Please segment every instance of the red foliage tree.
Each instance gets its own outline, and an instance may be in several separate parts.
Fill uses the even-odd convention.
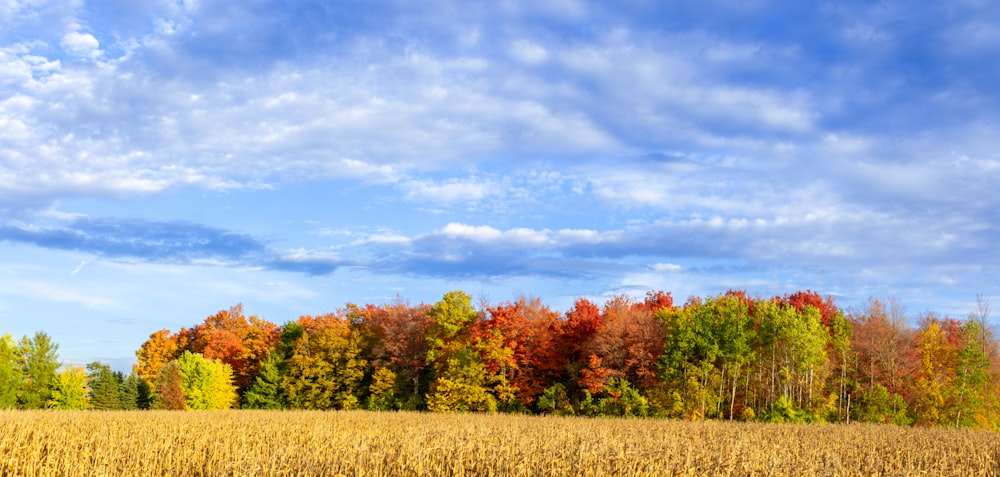
[[[367,352],[375,368],[390,367],[408,386],[407,392],[417,397],[426,390],[421,381],[426,364],[427,342],[426,337],[432,320],[427,315],[428,305],[422,303],[416,306],[410,306],[398,297],[395,302],[378,306],[369,304],[358,310],[358,328],[365,337]]]
[[[489,372],[496,373],[503,367],[508,374],[507,379],[514,388],[517,397],[524,405],[531,405],[548,385],[564,373],[565,354],[559,348],[558,333],[560,325],[557,313],[542,304],[539,299],[528,299],[523,297],[514,302],[509,302],[487,309],[488,319],[479,322],[474,333],[474,340],[487,340],[495,333],[499,333],[502,346],[510,350],[509,357],[502,363],[487,359],[485,363]]]

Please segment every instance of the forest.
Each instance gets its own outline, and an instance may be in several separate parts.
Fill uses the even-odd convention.
[[[764,299],[733,290],[710,298],[691,297],[679,305],[668,292],[650,292],[641,300],[621,294],[601,304],[579,298],[567,312],[556,312],[534,297],[477,306],[466,292],[450,291],[434,304],[411,305],[401,299],[385,304],[348,305],[334,313],[304,316],[280,325],[246,313],[240,305],[216,313],[187,329],[154,331],[136,352],[137,363],[127,376],[105,365],[59,366],[56,344],[43,332],[16,341],[9,335],[0,336],[0,408],[127,409],[352,409],[654,417],[775,422],[859,422],[996,429],[1000,426],[1000,353],[989,323],[989,301],[978,296],[976,308],[961,320],[929,312],[909,318],[899,301],[870,298],[858,308],[839,309],[832,299],[809,290]]]

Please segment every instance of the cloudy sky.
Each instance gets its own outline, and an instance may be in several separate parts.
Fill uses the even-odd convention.
[[[795,2],[758,0],[624,1],[543,0],[449,1],[0,0],[0,333],[53,335],[66,362],[101,360],[124,370],[150,332],[195,324],[214,312],[242,302],[247,312],[279,323],[357,303],[383,303],[398,295],[413,303],[432,302],[456,288],[493,303],[529,294],[562,311],[578,297],[641,296],[648,290],[670,290],[678,300],[741,289],[763,297],[811,288],[850,308],[870,296],[898,298],[913,315],[929,310],[964,318],[979,294],[1000,298],[1000,192],[1000,6],[980,0]]]

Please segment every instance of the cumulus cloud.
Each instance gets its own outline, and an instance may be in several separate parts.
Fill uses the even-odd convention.
[[[74,32],[70,32],[63,37],[60,44],[65,52],[72,56],[91,58],[97,58],[102,54],[98,40],[92,35],[88,33]]]

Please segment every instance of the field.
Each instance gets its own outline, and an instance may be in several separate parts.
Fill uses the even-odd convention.
[[[1000,436],[994,432],[855,425],[800,425],[485,415],[349,412],[235,411],[207,412],[129,411],[118,412],[54,411],[0,411],[0,475],[89,476],[134,475],[211,476],[247,475],[344,476],[431,476],[776,475],[1000,475]]]

